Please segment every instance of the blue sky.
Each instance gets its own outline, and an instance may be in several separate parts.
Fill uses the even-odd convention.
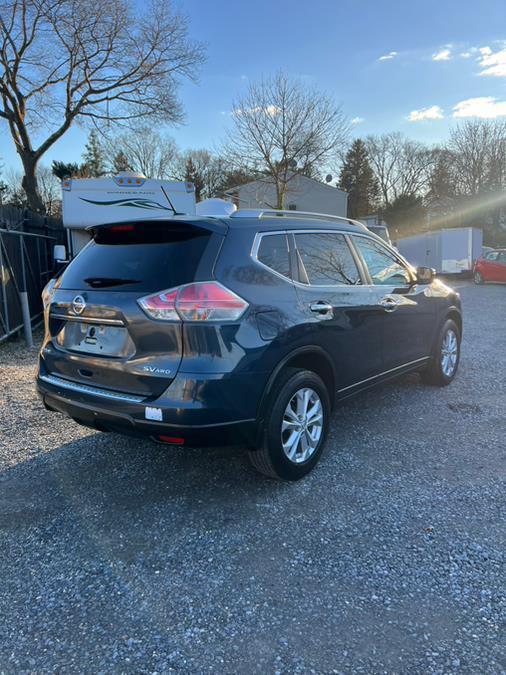
[[[180,89],[186,113],[186,124],[168,130],[181,147],[216,147],[223,138],[233,99],[244,91],[249,81],[280,70],[328,93],[355,122],[352,133],[359,135],[399,130],[412,137],[431,143],[444,139],[450,126],[470,115],[506,118],[506,0],[343,0],[262,0],[235,2],[228,0],[181,0],[179,6],[189,16],[191,36],[207,44],[207,58],[198,84],[186,83]],[[74,127],[44,158],[45,165],[55,158],[69,161],[80,159],[87,132]],[[0,127],[0,155],[5,167],[19,165],[5,127]]]

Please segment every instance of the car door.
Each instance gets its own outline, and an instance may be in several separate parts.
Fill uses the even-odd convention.
[[[383,349],[383,371],[389,371],[407,365],[413,365],[418,361],[422,362],[430,354],[435,333],[436,302],[430,286],[416,283],[415,276],[410,267],[391,249],[378,241],[366,236],[355,234],[351,238],[368,276],[368,279],[380,317]]]
[[[482,265],[482,275],[485,281],[497,281],[500,275],[499,256],[499,251],[491,251],[486,255]]]
[[[506,251],[500,251],[497,262],[498,264],[498,275],[497,281],[506,282]]]
[[[304,322],[304,329],[311,341],[323,347],[332,358],[335,366],[338,389],[343,389],[377,374],[382,368],[380,325],[380,316],[372,301],[371,289],[364,285],[365,280],[350,246],[347,235],[334,231],[300,231],[292,233],[293,266],[296,271],[296,287]]]

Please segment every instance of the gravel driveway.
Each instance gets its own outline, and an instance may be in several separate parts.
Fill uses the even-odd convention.
[[[415,374],[352,400],[335,411],[327,450],[317,470],[299,484],[278,484],[255,474],[241,450],[175,450],[113,435],[93,433],[56,414],[46,412],[34,393],[33,381],[36,353],[16,344],[0,346],[0,671],[237,673],[506,672],[506,287],[462,285],[465,325],[461,371],[454,384],[443,390],[426,388]]]

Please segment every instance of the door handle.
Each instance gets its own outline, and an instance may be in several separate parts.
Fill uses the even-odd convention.
[[[333,306],[330,304],[323,301],[319,301],[310,304],[310,310],[315,313],[322,315],[332,315],[333,311]]]
[[[390,295],[387,295],[380,300],[379,304],[388,312],[392,312],[396,310],[399,305],[399,301],[394,297]]]

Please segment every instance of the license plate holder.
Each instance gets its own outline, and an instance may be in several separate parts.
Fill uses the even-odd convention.
[[[125,356],[125,352],[128,342],[128,332],[124,326],[117,326],[105,325],[97,323],[88,323],[84,321],[68,321],[57,336],[56,341],[59,346],[69,351],[106,356],[113,356],[120,357]]]

